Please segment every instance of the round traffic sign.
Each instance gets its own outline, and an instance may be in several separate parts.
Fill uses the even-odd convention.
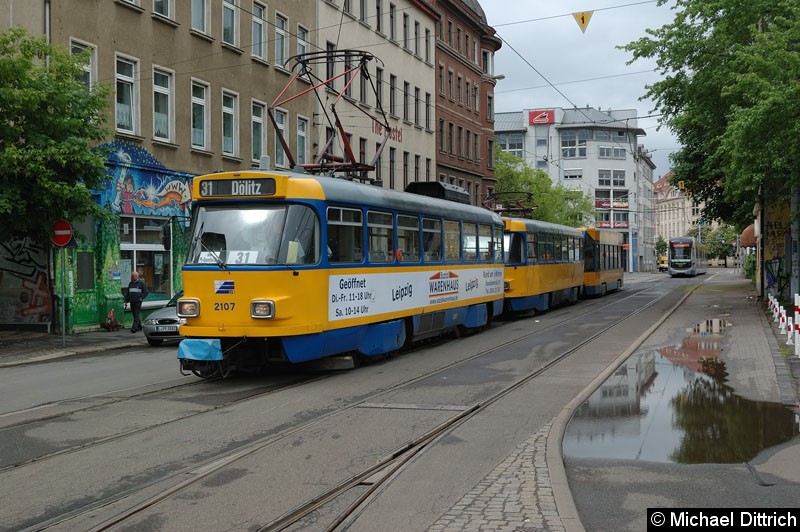
[[[65,220],[61,219],[54,222],[52,226],[53,232],[51,237],[51,241],[55,246],[62,247],[67,245],[72,238],[72,226]]]

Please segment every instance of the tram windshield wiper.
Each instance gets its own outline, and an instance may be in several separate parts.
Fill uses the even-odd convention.
[[[219,254],[210,247],[206,242],[208,240],[221,244],[219,247],[224,250],[225,235],[217,233],[206,233],[203,231],[205,223],[204,220],[194,240],[195,244],[199,243],[202,250],[208,253],[220,269],[227,269],[227,264],[221,259]]]

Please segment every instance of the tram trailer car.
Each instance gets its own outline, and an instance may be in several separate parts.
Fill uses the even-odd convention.
[[[565,226],[541,221],[518,218],[504,218],[504,246],[506,258],[505,281],[505,310],[510,313],[534,310],[540,312],[546,311],[551,307],[566,302],[575,303],[581,295],[584,280],[583,265],[583,235],[579,230]]]
[[[705,274],[707,270],[707,264],[704,246],[698,243],[694,237],[677,237],[669,239],[669,257],[668,272],[671,277],[684,276],[692,276]]]
[[[589,227],[579,229],[583,234],[584,272],[584,295],[588,297],[605,295],[607,292],[621,289],[623,285],[623,235],[617,232]]]
[[[178,315],[186,320],[179,330],[185,338],[177,350],[181,369],[206,378],[224,376],[235,370],[261,369],[273,361],[299,363],[342,354],[372,356],[392,352],[409,343],[459,328],[479,329],[503,310],[503,221],[497,213],[470,205],[338,179],[290,172],[244,171],[197,176],[194,180],[190,246],[182,273],[184,294],[178,303]]]

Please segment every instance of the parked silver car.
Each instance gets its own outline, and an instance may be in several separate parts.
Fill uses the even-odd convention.
[[[179,326],[184,320],[177,316],[177,301],[183,294],[182,290],[166,303],[165,307],[154,311],[149,314],[143,322],[143,331],[148,343],[152,346],[160,346],[164,341],[179,340],[183,338],[179,332]]]

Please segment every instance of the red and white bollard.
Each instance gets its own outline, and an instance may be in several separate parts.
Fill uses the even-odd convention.
[[[786,344],[789,345],[794,345],[793,338],[794,331],[793,322],[792,318],[787,318],[786,324],[785,333],[787,337]]]

